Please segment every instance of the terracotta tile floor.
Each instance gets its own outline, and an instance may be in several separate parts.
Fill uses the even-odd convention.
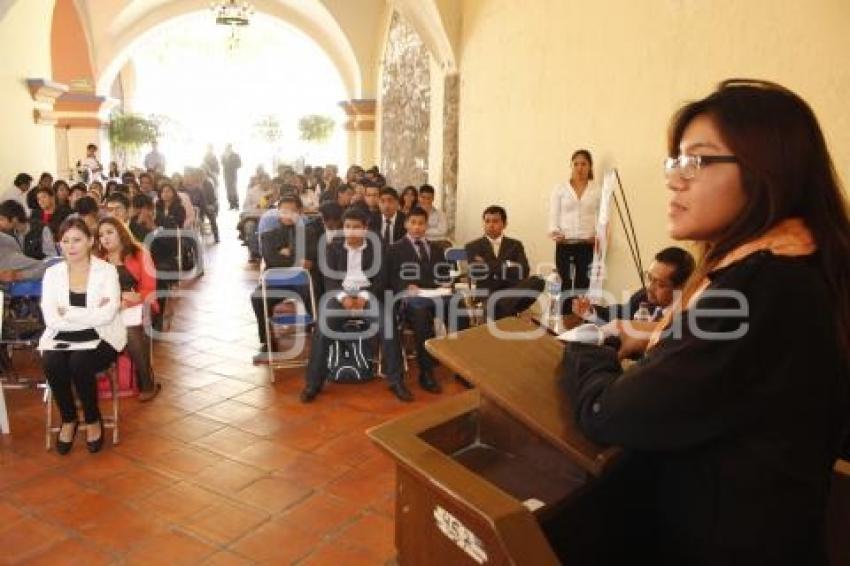
[[[250,564],[254,563],[353,564],[393,564],[393,464],[370,443],[363,430],[402,414],[438,401],[461,390],[445,373],[438,375],[446,392],[436,397],[411,386],[417,401],[411,405],[399,403],[379,380],[364,385],[329,386],[312,405],[302,405],[297,398],[303,383],[300,370],[278,371],[276,384],[270,385],[266,367],[253,367],[250,359],[258,342],[249,297],[258,276],[235,237],[232,212],[221,216],[223,243],[208,249],[206,274],[185,286],[173,319],[174,341],[155,343],[155,368],[164,386],[161,396],[147,405],[128,398],[121,403],[121,443],[93,456],[87,453],[80,439],[66,458],[44,450],[44,409],[35,390],[6,391],[13,433],[0,438],[0,563],[55,564]],[[15,356],[20,368],[33,363],[27,354]]]

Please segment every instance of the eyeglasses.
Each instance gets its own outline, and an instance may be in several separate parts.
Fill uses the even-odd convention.
[[[717,163],[738,163],[738,157],[728,155],[714,156],[692,155],[683,154],[676,157],[669,157],[665,159],[664,166],[665,176],[669,177],[677,172],[684,179],[689,180],[696,177],[702,167]]]
[[[659,288],[665,288],[672,287],[673,283],[667,279],[663,279],[655,277],[650,271],[644,271],[645,279],[647,283],[647,287],[651,286],[655,286]]]

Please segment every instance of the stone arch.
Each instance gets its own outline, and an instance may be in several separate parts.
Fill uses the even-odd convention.
[[[56,0],[54,7],[51,30],[51,52],[52,80],[68,85],[72,90],[79,90],[89,92],[93,92],[95,88],[94,76],[87,33],[84,27],[74,0]]]
[[[359,98],[362,94],[362,73],[352,48],[339,24],[318,0],[310,2],[282,3],[277,0],[255,0],[254,4],[258,12],[274,18],[294,27],[308,36],[326,53],[338,72],[349,98]],[[166,3],[135,0],[127,5],[115,18],[107,31],[110,37],[111,48],[96,54],[97,93],[108,93],[113,81],[127,60],[134,44],[157,26],[170,20],[193,12],[208,11],[209,0],[178,0]]]
[[[410,25],[414,28],[434,59],[441,68],[445,74],[452,75],[458,72],[458,53],[460,26],[460,3],[453,0],[396,0],[395,7]]]

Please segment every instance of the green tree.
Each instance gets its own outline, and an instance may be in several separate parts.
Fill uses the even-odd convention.
[[[325,143],[332,135],[335,124],[334,120],[328,116],[314,114],[302,117],[299,121],[300,138],[305,141],[320,144]]]
[[[160,130],[158,120],[133,113],[117,112],[111,115],[108,132],[110,144],[113,150],[117,154],[120,165],[126,167],[128,157],[142,146],[155,141],[160,137]]]

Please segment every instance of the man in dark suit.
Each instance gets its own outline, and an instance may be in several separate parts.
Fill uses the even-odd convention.
[[[664,249],[657,253],[646,274],[647,285],[633,294],[625,304],[606,306],[593,305],[588,297],[578,297],[572,300],[572,312],[595,324],[602,325],[616,319],[632,320],[642,305],[646,307],[649,320],[657,321],[661,319],[664,313],[675,301],[677,292],[680,292],[694,270],[695,262],[690,253],[681,248],[673,246]]]
[[[332,339],[331,334],[344,332],[347,323],[351,321],[367,321],[369,328],[361,331],[363,339],[370,338],[382,330],[381,299],[386,281],[382,270],[380,250],[367,236],[367,215],[358,208],[353,207],[343,214],[343,238],[335,240],[326,247],[324,259],[319,257],[326,292],[321,299],[319,309],[322,314],[314,338],[309,363],[305,374],[306,385],[299,398],[306,403],[312,401],[321,390],[326,376],[328,354]],[[394,332],[382,333],[384,373],[394,394],[403,401],[413,400],[408,391],[406,396],[402,380],[400,348]],[[358,338],[357,333],[350,338]]]
[[[405,319],[411,323],[415,335],[417,362],[420,370],[419,381],[421,387],[430,393],[439,393],[443,390],[433,376],[433,370],[436,362],[424,347],[424,342],[434,336],[433,322],[438,310],[442,313],[445,309],[445,301],[440,297],[423,297],[418,294],[423,290],[431,290],[449,285],[451,281],[449,273],[451,267],[445,260],[444,249],[428,241],[425,235],[428,225],[428,213],[420,207],[414,207],[407,216],[405,224],[407,236],[390,245],[386,258],[387,274],[390,287],[395,294],[404,294],[401,312]]]
[[[541,277],[530,276],[529,264],[522,242],[504,235],[504,231],[507,225],[507,215],[504,207],[492,205],[486,208],[483,213],[484,235],[466,244],[465,248],[468,256],[470,278],[479,290],[485,290],[489,301],[493,302],[488,310],[497,319],[518,314],[533,304],[545,284]],[[493,293],[502,292],[510,289],[513,293],[499,293],[497,297],[492,297]]]
[[[307,223],[301,215],[303,208],[300,198],[296,195],[288,195],[281,198],[278,204],[280,226],[261,235],[261,249],[266,268],[283,267],[303,267],[311,271],[311,275],[315,280],[318,236],[315,226]],[[259,285],[252,294],[251,299],[257,322],[259,339],[261,343],[261,349],[254,357],[254,363],[265,363],[268,358],[266,349],[272,345],[267,339],[265,329],[265,319],[261,288]],[[287,290],[298,293],[308,313],[311,308],[308,289],[299,287]],[[267,298],[267,308],[270,313],[276,304],[282,301],[284,297],[272,297]],[[279,291],[283,288],[275,288]]]
[[[396,190],[391,187],[383,187],[380,191],[378,202],[379,214],[372,215],[370,219],[369,229],[377,234],[381,240],[384,250],[388,250],[389,246],[401,239],[406,235],[405,223],[405,215],[399,209],[399,196]]]

